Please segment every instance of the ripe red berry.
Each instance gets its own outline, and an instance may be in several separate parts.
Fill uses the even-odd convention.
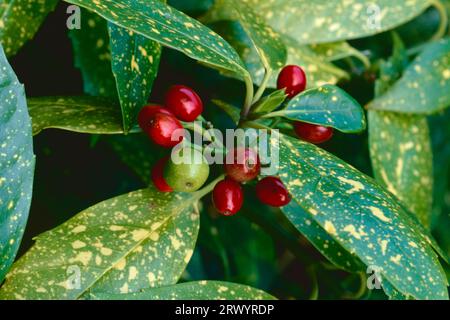
[[[168,109],[162,106],[158,105],[148,105],[143,107],[140,111],[138,115],[138,123],[141,129],[145,132],[147,131],[150,126],[153,116],[157,113],[161,113],[174,116],[173,115],[173,113]]]
[[[227,175],[232,179],[238,182],[244,182],[252,180],[258,176],[260,172],[260,160],[257,152],[250,148],[238,147],[238,148],[231,150],[227,155],[225,160],[224,169]]]
[[[334,132],[333,128],[301,122],[294,122],[294,129],[297,135],[302,139],[308,142],[316,144],[324,143],[332,138]]]
[[[166,157],[161,159],[156,163],[152,169],[151,174],[151,178],[153,183],[158,190],[162,192],[172,192],[173,190],[167,183],[163,176],[165,166],[169,159],[169,157]]]
[[[179,129],[183,129],[182,124],[173,116],[161,113],[156,113],[153,117],[147,130],[147,134],[148,134],[152,141],[161,146],[166,147],[172,147],[176,145],[183,140],[182,136],[177,139],[172,139],[175,130]]]
[[[278,89],[285,89],[288,96],[291,100],[294,97],[298,94],[305,90],[307,83],[307,81],[305,73],[301,67],[293,65],[290,65],[283,68],[280,73],[278,77],[277,85]]]
[[[166,106],[175,114],[177,118],[183,121],[190,122],[194,121],[203,111],[203,104],[201,99],[194,90],[188,87],[180,85],[175,85],[170,88],[166,95]]]
[[[214,205],[217,211],[222,214],[226,216],[230,216],[236,214],[241,208],[243,203],[244,197],[241,185],[237,182],[233,180],[227,178],[220,182],[214,187],[212,196]]]
[[[256,194],[258,198],[261,202],[270,206],[277,207],[281,207],[287,205],[291,200],[288,192],[286,188],[280,179],[276,177],[265,177],[257,183],[256,188]]]

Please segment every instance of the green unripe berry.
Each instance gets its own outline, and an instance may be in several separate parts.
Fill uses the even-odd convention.
[[[209,177],[209,166],[206,161],[201,152],[195,149],[187,147],[184,147],[177,151],[176,154],[178,159],[171,157],[166,166],[164,173],[164,177],[168,185],[174,189],[174,191],[183,192],[193,192],[201,188]],[[182,162],[181,159],[185,159]]]

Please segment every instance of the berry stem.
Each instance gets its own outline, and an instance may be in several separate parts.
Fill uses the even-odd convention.
[[[265,74],[262,82],[253,99],[252,104],[253,105],[260,100],[264,93],[267,87],[269,81],[272,74],[272,70],[267,68],[265,70]]]
[[[212,191],[217,183],[221,181],[225,178],[225,175],[223,174],[221,175],[206,186],[196,192],[196,198],[199,199],[203,197]]]

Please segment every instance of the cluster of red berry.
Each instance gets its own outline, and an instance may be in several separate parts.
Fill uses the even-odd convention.
[[[179,120],[187,122],[192,122],[203,112],[203,102],[195,91],[188,87],[180,85],[175,85],[169,89],[166,96],[165,103],[165,107],[157,105],[150,105],[142,108],[138,116],[138,123],[142,130],[147,133],[152,141],[161,146],[170,148],[181,142],[182,138],[172,140],[173,132],[178,129],[184,129]]]
[[[171,148],[179,144],[183,139],[182,133],[174,138],[174,132],[177,130],[183,130],[183,124],[179,121],[191,122],[197,119],[199,115],[203,112],[203,102],[197,93],[192,89],[186,86],[176,85],[170,88],[166,95],[165,102],[165,106],[157,105],[149,105],[142,108],[138,116],[138,122],[140,127],[149,137],[151,141],[162,147]],[[159,160],[153,168],[151,175],[152,180],[157,189],[163,192],[170,192],[174,191],[187,192],[195,191],[201,187],[207,179],[209,175],[209,167],[205,162],[190,164],[177,164],[171,161],[170,157],[166,157]],[[183,148],[180,152],[188,152],[203,159],[203,155],[198,155],[199,151],[192,148]]]
[[[138,121],[140,126],[153,142],[163,147],[171,148],[179,144],[183,139],[182,135],[173,140],[173,134],[175,130],[184,128],[180,121],[192,122],[200,116],[203,110],[203,104],[201,99],[195,91],[185,86],[177,85],[170,88],[165,98],[165,106],[155,105],[146,106],[139,112]],[[224,166],[226,178],[215,185],[212,195],[214,205],[218,212],[227,216],[234,215],[241,209],[244,199],[242,184],[255,179],[260,175],[261,165],[258,153],[251,148],[237,147],[227,153]],[[209,175],[209,165],[204,161],[198,164],[175,164],[168,156],[157,162],[152,170],[151,177],[154,185],[162,192],[178,191],[183,192],[192,192],[198,190],[206,181]],[[256,183],[256,197],[263,203],[275,207],[287,206],[291,199],[286,188],[279,178],[270,176],[263,178]],[[303,70],[297,66],[286,66],[279,74],[277,85],[279,89],[285,89],[288,99],[291,99],[306,89],[306,76]],[[295,132],[302,139],[312,143],[322,143],[330,139],[333,134],[333,129],[326,127],[297,121],[293,124]],[[182,152],[200,153],[200,157],[204,159],[200,151],[191,147],[183,147]]]
[[[224,170],[227,175],[225,179],[217,184],[213,191],[213,203],[218,212],[227,216],[236,214],[241,208],[243,203],[244,197],[241,183],[249,182],[257,177],[260,173],[261,166],[259,157],[256,151],[250,148],[241,147],[232,150],[227,154],[224,166]],[[278,177],[265,177],[256,183],[256,194],[258,199],[263,203],[271,206],[278,207],[286,205],[290,202],[290,197],[286,188]]]
[[[228,153],[226,163],[224,167],[227,177],[216,185],[213,191],[213,202],[218,212],[227,215],[232,215],[237,213],[241,209],[244,198],[241,183],[247,182],[256,178],[260,172],[260,163],[258,154],[254,150],[247,148],[238,148]],[[264,204],[275,207],[281,207],[287,205],[291,199],[287,189],[278,177],[268,176],[258,181],[256,185],[256,196]],[[292,65],[283,68],[278,77],[277,86],[279,90],[284,89],[288,98],[291,99],[306,89],[307,82],[305,73],[301,67]],[[296,121],[294,124],[294,129],[297,135],[302,139],[309,142],[317,144],[328,141],[333,135],[333,128]],[[240,162],[236,160],[240,158]]]

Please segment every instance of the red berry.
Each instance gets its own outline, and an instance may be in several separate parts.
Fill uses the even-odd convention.
[[[233,180],[227,178],[216,184],[213,190],[213,194],[212,194],[214,206],[218,212],[226,216],[230,216],[235,214],[241,209],[243,202],[244,197],[241,185],[237,182]]]
[[[183,140],[183,137],[179,137],[178,139],[172,140],[172,136],[175,130],[179,129],[183,129],[182,124],[173,116],[161,113],[156,113],[153,117],[146,132],[147,132],[152,141],[161,146],[166,147],[172,147],[176,145]]]
[[[311,143],[318,144],[326,142],[332,138],[334,132],[333,128],[301,122],[294,122],[294,129],[297,135],[302,139]]]
[[[260,160],[257,152],[252,149],[242,147],[238,147],[238,148],[231,150],[227,155],[225,160],[224,169],[227,175],[232,179],[238,182],[244,182],[252,180],[258,176],[260,172]]]
[[[278,89],[285,89],[288,96],[291,100],[294,97],[298,94],[305,90],[307,82],[305,73],[301,67],[293,65],[290,65],[283,68],[280,73],[278,77],[277,85]]]
[[[166,108],[162,106],[158,105],[148,105],[143,107],[140,111],[138,115],[138,123],[140,127],[143,131],[147,131],[151,123],[153,116],[157,113],[161,113],[174,116],[173,115],[171,111]]]
[[[163,176],[165,166],[169,159],[169,157],[166,157],[161,159],[156,163],[151,172],[151,178],[153,183],[158,190],[162,192],[172,192],[173,190],[167,183]]]
[[[276,177],[265,177],[257,183],[256,188],[256,194],[258,198],[261,202],[270,206],[277,207],[281,207],[287,205],[291,200],[288,192],[286,188],[280,179]]]
[[[175,85],[170,88],[166,95],[166,106],[175,114],[177,118],[183,121],[190,122],[194,121],[203,111],[203,104],[201,99],[194,90],[188,87],[180,85]]]

